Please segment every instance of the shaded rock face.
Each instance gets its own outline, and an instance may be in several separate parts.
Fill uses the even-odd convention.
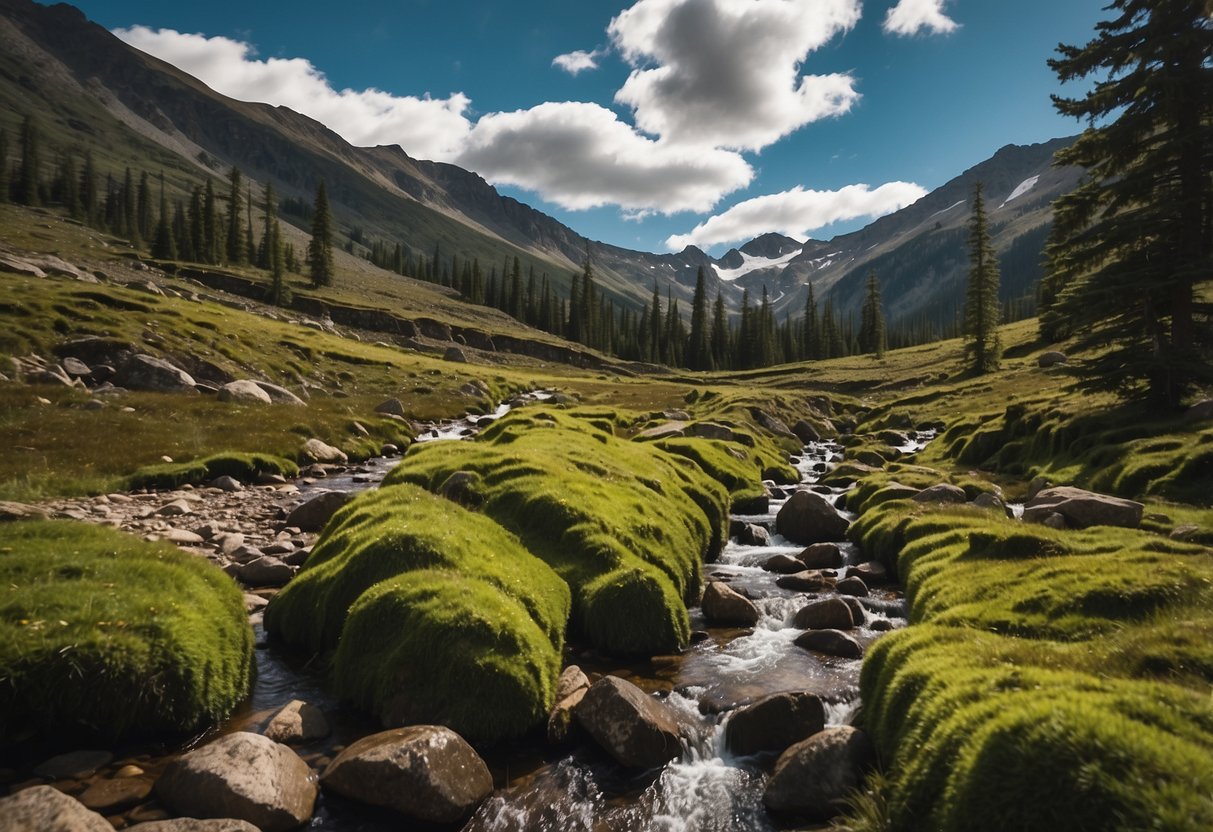
[[[817,601],[811,602],[797,612],[793,620],[793,627],[800,629],[827,629],[848,630],[854,627],[853,615],[850,606],[839,598],[828,598]]]
[[[916,501],[924,503],[953,504],[963,504],[968,501],[964,490],[957,486],[945,483],[941,483],[922,490],[912,498]]]
[[[287,517],[285,525],[289,527],[294,527],[306,532],[318,531],[322,529],[336,512],[353,498],[352,494],[334,491],[327,491],[321,493],[293,509]]]
[[[458,734],[443,726],[410,726],[368,736],[350,745],[326,768],[321,778],[323,786],[353,800],[393,810],[413,819],[430,823],[452,824],[465,819],[491,794],[493,785],[487,765]]]
[[[549,743],[560,744],[568,740],[574,726],[574,710],[584,697],[590,686],[590,680],[577,665],[571,665],[563,670],[557,682],[556,703],[549,714],[546,733]]]
[[[756,546],[765,546],[769,544],[770,539],[768,530],[762,526],[745,523],[737,536],[739,545]]]
[[[203,820],[184,818],[176,819],[146,822],[127,828],[139,832],[259,832],[258,828],[247,822],[233,819],[215,819]]]
[[[0,832],[95,832],[112,832],[113,828],[103,816],[86,808],[78,801],[49,786],[35,786],[0,800]]]
[[[115,385],[129,389],[172,392],[180,392],[195,389],[195,380],[186,372],[161,359],[149,355],[137,354],[130,357],[118,371],[114,379]]]
[[[825,714],[823,703],[818,696],[804,691],[773,694],[737,711],[729,720],[726,730],[726,744],[735,755],[746,756],[764,752],[780,753],[790,746],[824,730]]]
[[[803,545],[840,540],[844,538],[850,524],[824,497],[809,491],[799,491],[792,495],[780,510],[776,518],[776,531],[790,541]]]
[[[233,818],[248,821],[265,832],[284,832],[299,826],[310,818],[318,791],[315,779],[308,765],[289,748],[261,735],[239,731],[184,755],[169,765],[156,784],[156,796],[177,814],[199,818]]]
[[[327,736],[331,730],[321,710],[301,700],[293,700],[278,711],[266,726],[264,735],[276,742],[287,744],[300,743]]]
[[[759,619],[758,609],[751,601],[721,582],[712,582],[706,586],[701,604],[704,616],[709,623],[749,627],[755,625]]]
[[[270,404],[272,400],[268,393],[253,381],[245,379],[225,383],[218,391],[217,397],[219,401]]]
[[[855,639],[836,629],[820,629],[818,630],[808,630],[796,639],[794,643],[798,646],[808,650],[848,659],[857,659],[862,657],[863,653],[862,647]]]
[[[651,768],[662,765],[681,753],[681,730],[677,718],[669,708],[634,685],[617,677],[607,676],[592,685],[575,710],[577,719],[598,744],[623,766],[635,768]]]
[[[792,427],[792,431],[802,443],[807,444],[821,440],[821,435],[815,426],[806,420],[801,419]]]
[[[778,759],[763,796],[764,803],[771,812],[817,820],[829,820],[843,809],[846,796],[861,785],[865,770],[872,765],[875,755],[870,741],[864,733],[850,726],[843,726],[826,729],[788,748]]]
[[[1042,368],[1048,368],[1062,364],[1068,364],[1068,357],[1063,353],[1059,351],[1049,351],[1040,355],[1037,360],[1038,366]]]
[[[796,556],[808,569],[832,569],[841,567],[844,561],[842,551],[836,543],[819,543],[809,546]]]
[[[1025,506],[1023,520],[1030,522],[1043,522],[1052,514],[1059,514],[1071,525],[1078,528],[1101,525],[1137,528],[1141,523],[1144,507],[1141,503],[1066,486],[1057,486],[1040,490]]]

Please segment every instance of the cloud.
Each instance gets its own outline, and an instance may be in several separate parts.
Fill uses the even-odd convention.
[[[865,184],[849,185],[835,191],[806,190],[799,186],[789,191],[756,197],[739,203],[700,224],[687,234],[671,236],[666,242],[671,251],[677,251],[689,245],[705,247],[748,240],[767,232],[776,232],[799,239],[809,238],[815,231],[836,222],[864,218],[874,219],[909,205],[926,195],[927,191],[914,183],[896,181],[882,185],[874,190]]]
[[[959,28],[959,24],[944,14],[943,9],[946,0],[899,0],[896,6],[888,11],[882,26],[886,33],[904,36],[912,36],[925,29],[935,34],[948,34]]]
[[[634,215],[710,210],[722,196],[750,184],[755,172],[738,153],[716,149],[690,149],[640,135],[608,109],[592,103],[548,102],[526,110],[485,115],[475,126],[458,161],[495,182],[533,190],[567,210],[583,210],[615,204]]]
[[[809,54],[859,22],[861,0],[640,0],[613,19],[607,30],[616,48],[634,68],[615,100],[633,108],[638,128],[672,143],[757,151],[808,123],[847,112],[860,97],[849,74],[801,75],[801,65]]]
[[[399,144],[416,158],[454,160],[472,128],[465,114],[471,100],[459,91],[444,99],[394,95],[377,89],[335,91],[322,72],[304,58],[258,60],[251,44],[226,38],[181,33],[170,29],[153,30],[141,25],[113,32],[122,40],[195,76],[216,91],[236,99],[284,106],[316,119],[355,145]]]
[[[584,71],[598,68],[598,60],[606,54],[605,50],[596,49],[590,52],[579,50],[557,56],[553,59],[552,64],[575,76]]]

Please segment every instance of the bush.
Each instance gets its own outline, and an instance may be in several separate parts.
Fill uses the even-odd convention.
[[[195,732],[222,719],[249,693],[253,640],[239,588],[218,569],[167,544],[152,544],[107,528],[67,522],[21,522],[0,526],[0,741],[31,725],[42,732],[76,737],[80,732],[110,741],[142,735]]]
[[[241,481],[250,482],[265,474],[275,474],[287,477],[298,476],[298,467],[294,462],[274,455],[250,453],[222,453],[186,463],[168,463],[141,468],[129,478],[128,487],[132,490],[171,490],[186,484],[200,485],[222,476],[229,476]]]

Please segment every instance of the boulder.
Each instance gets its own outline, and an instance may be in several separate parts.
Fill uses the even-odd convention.
[[[219,401],[248,403],[271,404],[272,400],[267,392],[251,380],[243,379],[226,383],[219,388],[217,396]]]
[[[446,349],[443,355],[443,359],[447,361],[461,363],[467,363],[468,359],[467,355],[463,348],[456,346],[451,346]]]
[[[201,818],[231,818],[248,821],[264,832],[280,832],[300,826],[310,818],[318,791],[312,771],[305,762],[288,747],[258,734],[237,732],[187,753],[170,764],[156,783],[155,792],[160,801],[179,815]]]
[[[659,440],[685,437],[687,434],[687,426],[686,422],[680,421],[669,421],[640,432],[636,438],[655,441]]]
[[[996,494],[989,492],[983,492],[973,499],[972,503],[975,507],[992,510],[1005,514],[1008,514],[1006,502]]]
[[[336,491],[324,491],[294,508],[287,516],[285,526],[298,528],[302,531],[309,532],[320,531],[337,511],[353,498],[353,494]]]
[[[793,574],[780,576],[776,581],[776,585],[781,588],[797,592],[814,592],[824,589],[827,585],[827,581],[820,571],[805,570]]]
[[[807,569],[833,569],[841,567],[844,561],[841,548],[835,543],[818,543],[807,547],[797,555],[797,559],[801,561]]]
[[[87,788],[77,799],[87,808],[108,815],[120,812],[144,802],[151,795],[152,785],[150,780],[138,777],[98,780]]]
[[[709,623],[718,625],[750,627],[754,626],[759,619],[758,609],[751,601],[721,582],[716,581],[708,584],[705,588],[701,605],[704,617]]]
[[[768,432],[777,436],[796,439],[798,438],[781,419],[758,408],[751,408],[750,413],[752,417],[758,425]]]
[[[850,609],[853,622],[856,627],[863,626],[868,617],[867,612],[858,599],[852,596],[841,596],[839,600],[843,601]]]
[[[91,375],[92,371],[90,367],[82,361],[74,357],[68,356],[61,360],[61,367],[66,374],[74,378],[87,377]]]
[[[631,683],[614,676],[607,676],[594,683],[575,709],[575,715],[580,725],[622,766],[634,768],[652,768],[663,765],[681,753],[681,730],[678,720],[670,708]]]
[[[803,545],[844,539],[850,524],[823,496],[807,491],[799,491],[792,495],[780,510],[776,518],[776,528],[779,533],[792,542]]]
[[[48,515],[45,509],[38,506],[8,501],[0,501],[0,522],[28,519],[45,519]]]
[[[819,430],[808,421],[801,419],[792,427],[792,431],[803,444],[807,445],[813,442],[817,442],[821,440],[821,436]]]
[[[854,576],[848,576],[842,580],[838,581],[835,588],[840,594],[859,597],[865,597],[869,594],[867,585],[861,578]]]
[[[939,504],[963,504],[967,502],[967,496],[962,488],[946,483],[940,483],[921,491],[912,498],[916,502]]]
[[[770,537],[768,530],[764,527],[759,525],[746,523],[742,527],[737,536],[737,543],[741,545],[752,546],[765,546],[769,545]]]
[[[236,571],[236,577],[247,586],[256,587],[282,587],[295,575],[295,569],[278,558],[264,555],[255,558],[241,565]]]
[[[1204,399],[1186,409],[1183,419],[1187,422],[1200,422],[1213,420],[1213,399]]]
[[[862,648],[855,639],[836,629],[821,629],[817,630],[808,630],[795,639],[795,644],[804,649],[842,658],[853,659],[861,658],[863,654]]]
[[[889,579],[888,571],[883,564],[876,562],[867,562],[847,569],[846,578],[858,578],[864,583],[865,589],[870,586],[888,583]],[[859,595],[866,595],[866,592]]]
[[[708,422],[699,422],[690,426],[688,433],[695,437],[713,440],[731,441],[735,438],[732,430],[724,425]]]
[[[1049,351],[1040,355],[1037,360],[1038,366],[1042,368],[1047,368],[1068,363],[1068,357],[1063,353],[1059,351]]]
[[[343,464],[348,462],[348,456],[342,451],[316,438],[310,438],[304,444],[302,450],[303,455],[308,461],[333,464],[339,463]]]
[[[306,402],[296,394],[282,386],[268,382],[256,380],[254,383],[267,394],[272,402],[278,404],[284,404],[296,406],[306,406]]]
[[[793,618],[793,626],[798,629],[811,630],[829,629],[842,630],[849,630],[855,626],[854,619],[850,606],[839,598],[827,598],[811,602],[800,609]]]
[[[825,713],[823,703],[818,696],[805,692],[784,692],[767,696],[735,712],[728,721],[725,733],[726,743],[731,752],[740,756],[747,756],[763,752],[781,753],[790,746],[823,730],[825,726]]]
[[[814,820],[828,820],[844,809],[849,795],[861,785],[865,771],[874,763],[875,755],[871,742],[863,732],[848,725],[826,729],[788,748],[778,759],[763,796],[764,805],[772,812],[803,817]]]
[[[557,682],[556,702],[549,714],[547,725],[547,738],[551,744],[561,744],[569,738],[573,724],[573,712],[579,702],[583,699],[591,684],[588,678],[577,665],[570,665],[563,670]]]
[[[242,491],[244,488],[243,484],[234,478],[228,475],[223,475],[212,481],[210,485],[223,491],[231,493]]]
[[[19,791],[13,795],[0,800],[0,832],[78,832],[113,832],[113,828],[103,816],[88,809],[77,800],[49,786],[41,785]]]
[[[342,751],[322,773],[321,782],[324,787],[355,801],[396,811],[411,819],[427,823],[454,824],[466,819],[492,793],[493,783],[488,767],[467,742],[447,727],[419,725],[385,731],[362,738]]]
[[[114,384],[127,389],[172,392],[185,392],[194,391],[196,381],[189,374],[166,361],[146,354],[137,354],[130,357],[119,369],[114,378]]]
[[[765,571],[772,572],[779,574],[794,574],[803,571],[805,567],[803,563],[795,557],[785,554],[776,554],[765,561],[762,566]]]
[[[393,415],[405,418],[407,414],[403,404],[399,398],[389,398],[375,407],[375,412],[383,414]]]
[[[1041,490],[1026,504],[1023,516],[1026,522],[1042,522],[1049,514],[1056,513],[1062,515],[1069,525],[1079,528],[1100,525],[1136,528],[1140,526],[1144,508],[1141,503],[1066,486],[1057,486]]]
[[[113,756],[110,752],[102,750],[82,750],[58,755],[48,759],[37,765],[33,771],[35,775],[53,780],[72,779],[85,779],[93,775],[96,771],[112,762]]]
[[[260,832],[257,828],[246,821],[233,819],[212,819],[202,820],[187,818],[172,819],[146,822],[127,827],[128,830],[140,832]]]
[[[330,727],[322,711],[318,708],[301,700],[296,699],[284,706],[272,717],[263,732],[265,736],[276,742],[286,744],[298,744],[325,737],[330,733]]]

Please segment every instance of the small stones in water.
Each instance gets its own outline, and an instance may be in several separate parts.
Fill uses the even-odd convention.
[[[830,583],[820,571],[805,570],[793,574],[780,576],[776,581],[776,585],[781,588],[797,592],[815,592],[825,589]]]
[[[887,569],[881,564],[877,562],[867,562],[847,569],[846,578],[856,577],[863,581],[866,587],[888,583],[889,579]]]
[[[746,546],[765,546],[769,545],[770,539],[769,531],[764,527],[754,524],[743,524],[742,528],[737,535],[737,540],[738,544]]]
[[[764,562],[762,567],[765,571],[783,574],[792,574],[803,571],[805,566],[801,561],[791,555],[781,554],[776,554]]]

